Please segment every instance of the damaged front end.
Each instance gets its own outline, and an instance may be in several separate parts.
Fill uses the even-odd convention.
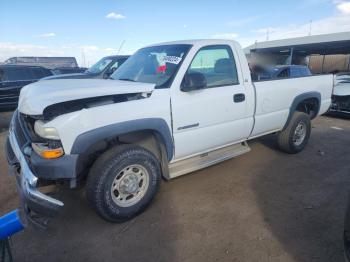
[[[50,120],[60,115],[61,115],[85,109],[102,106],[112,104],[130,101],[142,99],[149,97],[152,93],[130,93],[126,94],[122,94],[94,97],[85,98],[68,101],[57,103],[49,106],[45,108],[42,115],[44,120]]]
[[[41,228],[46,228],[49,218],[57,216],[64,205],[59,199],[54,198],[55,193],[64,185],[73,188],[77,186],[77,181],[80,181],[86,168],[84,164],[85,159],[83,155],[75,154],[65,153],[58,133],[54,127],[46,127],[45,124],[61,115],[86,109],[147,98],[152,94],[139,92],[77,99],[53,104],[46,107],[41,115],[29,115],[22,113],[17,109],[14,114],[10,125],[6,148],[7,157],[10,168],[10,172],[16,177],[21,204],[20,212],[22,222],[25,226],[29,224]]]
[[[38,227],[45,228],[50,217],[56,217],[65,204],[58,199],[57,189],[66,186],[73,189],[83,179],[87,167],[86,162],[88,158],[83,154],[71,153],[69,147],[65,147],[58,126],[64,126],[70,123],[77,124],[72,119],[67,120],[63,115],[84,110],[107,106],[114,104],[149,98],[154,90],[154,84],[136,83],[130,83],[125,81],[109,80],[54,80],[39,82],[26,86],[21,93],[18,107],[11,120],[6,148],[7,157],[10,168],[10,172],[16,176],[21,204],[20,214],[24,225],[30,224]],[[60,131],[61,132],[73,132],[78,130],[71,127]],[[70,133],[61,133],[66,137]],[[54,120],[57,125],[53,124]]]
[[[21,204],[20,211],[20,216],[22,224],[26,226],[30,224],[41,228],[45,228],[47,224],[47,218],[50,217],[56,216],[64,205],[61,201],[48,195],[53,188],[54,184],[50,185],[49,180],[41,180],[33,170],[33,166],[31,160],[31,152],[27,135],[22,128],[18,112],[16,111],[13,117],[10,125],[8,138],[6,144],[6,152],[7,158],[10,168],[10,173],[16,176],[18,190]]]

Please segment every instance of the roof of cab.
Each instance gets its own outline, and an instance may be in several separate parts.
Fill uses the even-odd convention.
[[[112,55],[104,57],[104,58],[117,59],[128,58],[131,56],[129,55]]]
[[[149,45],[148,47],[154,46],[165,45],[185,44],[190,45],[194,45],[192,46],[199,45],[210,45],[227,44],[231,44],[233,43],[239,45],[239,44],[237,41],[224,39],[192,39],[190,40],[183,40],[175,41],[165,42]]]

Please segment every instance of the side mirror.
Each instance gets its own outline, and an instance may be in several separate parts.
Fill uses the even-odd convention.
[[[197,72],[193,72],[191,73],[186,73],[186,75],[185,75],[181,85],[181,91],[186,92],[203,89],[207,86],[207,82],[205,76],[201,73]]]

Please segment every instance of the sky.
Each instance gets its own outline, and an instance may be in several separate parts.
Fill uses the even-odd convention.
[[[223,0],[217,1],[201,0],[138,0],[62,0],[58,1],[42,0],[0,0],[0,62],[12,56],[75,56],[80,66],[88,67],[104,56],[114,54],[132,54],[138,49],[149,44],[177,40],[205,38],[233,39],[239,42],[244,47],[252,44],[257,41],[281,39],[301,36],[340,32],[350,31],[350,0],[291,0],[249,1]]]

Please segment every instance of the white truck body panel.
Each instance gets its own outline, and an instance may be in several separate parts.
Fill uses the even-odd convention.
[[[140,83],[114,80],[92,79],[70,79],[62,80],[58,79],[56,80],[50,80],[50,82],[42,81],[27,85],[21,90],[18,107],[21,112],[28,115],[41,115],[46,107],[50,105],[62,102],[86,98],[129,93],[150,92],[154,89],[154,84]]]
[[[154,91],[149,98],[122,103],[118,103],[86,109],[71,113],[59,116],[46,124],[47,127],[54,127],[58,130],[65,152],[70,152],[74,142],[79,135],[94,129],[131,120],[132,119],[159,118],[164,119],[170,128],[171,124],[170,99],[169,89],[159,89]],[[130,110],[130,108],[135,108],[141,110]]]
[[[254,100],[254,91],[251,86],[247,87],[243,72],[249,70],[241,66],[241,58],[238,52],[240,46],[233,42],[229,44],[233,51],[237,66],[239,85],[224,86],[183,93],[180,89],[181,82],[193,58],[200,48],[212,44],[222,44],[221,41],[215,40],[210,41],[202,41],[195,45],[190,51],[175,79],[171,88],[172,109],[173,119],[173,132],[175,144],[175,161],[212,150],[219,147],[240,142],[248,137],[253,126]],[[237,93],[244,93],[247,98],[245,102],[241,103],[233,103],[233,96]],[[182,128],[191,125],[197,125],[192,128]],[[227,45],[227,40],[223,42]],[[214,136],[213,133],[220,134]]]
[[[333,86],[333,75],[323,75],[321,76],[314,76],[279,80],[255,82],[256,98],[255,127],[250,137],[255,137],[273,131],[278,131],[282,129],[286,123],[293,100],[300,94],[317,91],[321,94],[321,105],[319,114],[325,113],[328,109],[331,103],[331,99],[332,89],[329,87]]]

